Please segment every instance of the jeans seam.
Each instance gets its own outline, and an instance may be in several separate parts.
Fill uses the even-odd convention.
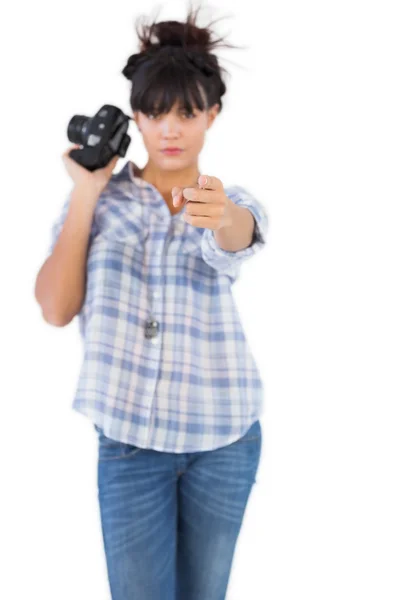
[[[133,448],[133,449],[125,454],[121,453],[121,454],[117,456],[107,457],[101,457],[100,454],[98,458],[100,462],[106,461],[117,460],[118,460],[126,458],[131,458],[137,454],[142,450],[144,450],[141,448]]]

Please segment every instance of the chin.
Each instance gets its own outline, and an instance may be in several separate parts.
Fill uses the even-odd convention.
[[[165,170],[173,170],[180,169],[184,168],[190,164],[186,156],[185,160],[182,156],[163,156],[161,161],[158,162],[161,168]]]

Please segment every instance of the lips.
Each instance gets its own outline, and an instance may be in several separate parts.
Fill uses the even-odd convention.
[[[181,148],[177,148],[171,147],[172,148],[167,148],[162,150],[163,153],[168,154],[178,154],[183,151]]]

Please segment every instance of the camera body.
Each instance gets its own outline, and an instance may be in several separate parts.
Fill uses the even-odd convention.
[[[104,104],[94,116],[90,118],[84,115],[74,115],[68,124],[67,133],[68,139],[73,143],[84,147],[71,150],[69,156],[79,164],[90,171],[105,167],[116,154],[124,158],[131,141],[130,136],[126,134],[131,118],[125,114],[116,106]]]

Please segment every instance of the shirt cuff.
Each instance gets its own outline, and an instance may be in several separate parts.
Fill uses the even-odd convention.
[[[204,230],[201,241],[202,256],[206,263],[213,267],[217,270],[222,272],[230,269],[234,266],[238,266],[245,260],[259,252],[266,245],[266,241],[268,226],[268,216],[262,204],[243,188],[238,186],[225,190],[226,195],[236,204],[246,208],[250,211],[254,218],[254,226],[252,242],[248,247],[235,251],[230,251],[222,249],[217,242],[215,236],[215,231],[208,228]]]

